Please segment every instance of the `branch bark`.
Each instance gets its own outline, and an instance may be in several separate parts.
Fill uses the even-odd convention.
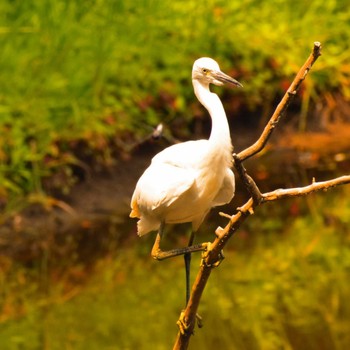
[[[200,268],[193,285],[189,301],[186,308],[181,314],[178,322],[180,330],[178,334],[174,345],[173,350],[183,350],[187,349],[195,326],[197,311],[202,295],[211,273],[213,267],[218,266],[222,259],[222,250],[233,235],[247,218],[253,214],[256,207],[267,202],[278,200],[289,197],[303,196],[321,190],[325,191],[333,187],[350,183],[350,174],[326,181],[318,182],[313,181],[310,185],[304,187],[285,189],[279,189],[262,194],[254,181],[247,173],[242,162],[258,153],[263,149],[277,124],[283,115],[292,99],[314,63],[321,54],[321,43],[315,42],[312,52],[298,73],[267,124],[260,137],[254,144],[238,154],[233,154],[235,167],[240,177],[250,196],[249,200],[242,206],[236,210],[238,211],[233,215],[222,214],[230,220],[224,228],[219,227],[216,231],[216,239],[208,246],[207,251],[203,254]]]
[[[313,181],[313,183],[307,186],[303,187],[287,189],[279,189],[263,194],[262,198],[262,202],[274,201],[274,200],[298,196],[304,196],[320,190],[326,191],[331,188],[341,185],[348,184],[350,183],[350,175],[346,175],[329,180],[321,182],[317,182]]]
[[[213,243],[209,246],[208,251],[204,254],[200,268],[192,288],[190,299],[186,308],[180,317],[181,323],[185,325],[186,333],[179,332],[173,350],[183,350],[188,348],[189,341],[195,326],[196,316],[201,297],[211,273],[212,269],[220,259],[220,255],[222,250],[233,235],[239,228],[246,218],[254,213],[254,210],[257,206],[267,202],[283,199],[289,197],[293,197],[304,196],[317,191],[326,191],[331,188],[341,185],[350,184],[350,175],[346,175],[331,180],[320,182],[314,182],[308,186],[296,188],[284,189],[278,189],[274,191],[262,194],[262,201],[259,203],[254,202],[253,198],[250,198],[243,206],[239,208],[236,214],[231,217],[225,228],[219,228],[215,231],[217,236]]]
[[[271,135],[274,129],[277,125],[280,119],[284,114],[290,103],[296,94],[301,84],[306,77],[315,62],[321,54],[321,42],[314,42],[314,46],[310,55],[298,72],[290,86],[280,102],[276,108],[273,114],[262,133],[259,139],[251,146],[242,151],[238,155],[241,161],[243,161],[251,157],[259,152],[263,149]]]

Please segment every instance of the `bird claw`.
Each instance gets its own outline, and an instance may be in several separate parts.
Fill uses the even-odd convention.
[[[218,261],[214,264],[216,264],[215,267],[219,266],[221,263],[225,258],[223,251],[222,249],[219,254]]]
[[[208,242],[203,244],[205,244],[205,249],[202,253],[202,255],[201,266],[204,262],[204,261],[208,256],[210,250],[211,244],[212,243]]]
[[[211,264],[208,264],[206,261],[207,258],[210,250],[211,243],[209,242],[208,241],[206,248],[206,250],[202,253],[201,266],[204,265],[204,266],[212,268],[217,267],[221,264],[222,261],[225,257],[222,249],[220,253],[219,253],[217,261]]]
[[[194,334],[193,328],[191,331],[190,328],[190,324],[187,324],[185,320],[185,310],[182,310],[178,322],[177,320],[177,324],[179,328],[181,334],[184,335],[189,333]],[[196,321],[198,328],[202,328],[203,326],[202,318],[197,312],[196,315]]]
[[[190,325],[186,323],[185,318],[185,310],[182,310],[180,314],[179,321],[178,319],[177,324],[179,328],[180,333],[183,335],[187,334],[189,331]],[[193,334],[193,331],[189,332],[192,334]]]
[[[224,259],[225,257],[223,251],[224,250],[221,250],[218,256],[218,260],[212,264],[209,266],[213,268],[215,267],[218,267]]]

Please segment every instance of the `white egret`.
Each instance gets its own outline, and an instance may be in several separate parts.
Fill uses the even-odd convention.
[[[152,256],[159,260],[178,255],[184,254],[186,270],[186,296],[187,302],[189,297],[189,271],[191,252],[205,250],[206,244],[200,244],[192,246],[194,234],[212,207],[223,205],[231,201],[235,191],[235,182],[232,170],[232,147],[229,127],[223,106],[218,96],[209,89],[209,84],[221,85],[228,83],[238,87],[242,86],[239,82],[222,72],[217,62],[210,58],[205,57],[199,59],[194,62],[192,73],[192,81],[195,94],[200,102],[208,111],[212,120],[211,134],[208,140],[190,141],[170,146],[156,155],[137,183],[131,202],[131,209],[130,217],[135,217],[140,219],[137,224],[138,235],[141,236],[158,229],[158,234],[152,250]],[[187,222],[192,223],[192,232],[188,247],[163,252],[159,246],[165,224],[177,224]]]

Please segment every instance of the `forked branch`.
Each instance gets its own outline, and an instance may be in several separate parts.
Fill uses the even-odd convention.
[[[221,260],[221,252],[229,240],[245,220],[248,217],[253,214],[256,207],[264,203],[290,197],[304,196],[316,191],[327,190],[333,187],[350,183],[350,175],[343,176],[323,182],[316,182],[313,180],[312,184],[304,187],[285,189],[278,189],[274,191],[262,194],[252,178],[247,173],[242,163],[245,160],[260,152],[265,146],[278,122],[285,112],[289,104],[314,63],[321,54],[321,43],[315,42],[312,52],[304,64],[301,68],[267,124],[260,137],[254,144],[238,154],[234,154],[235,167],[242,181],[251,197],[244,205],[237,209],[237,212],[231,216],[222,214],[230,220],[224,228],[218,228],[216,231],[216,239],[209,245],[207,250],[203,255],[201,266],[194,283],[192,287],[191,295],[186,308],[181,314],[178,323],[180,327],[173,349],[176,350],[183,350],[187,348],[195,326],[197,312],[201,297],[211,273],[213,267],[216,267]]]
[[[241,207],[238,210],[236,214],[231,217],[225,228],[219,228],[216,232],[217,237],[204,255],[200,268],[192,288],[190,299],[186,308],[181,315],[180,321],[186,331],[184,332],[179,332],[173,350],[187,349],[189,341],[194,329],[197,312],[201,297],[211,273],[212,269],[220,257],[221,252],[231,237],[239,228],[248,216],[254,213],[254,210],[257,206],[267,202],[274,201],[290,197],[304,196],[314,192],[323,190],[325,191],[333,187],[341,185],[350,184],[350,175],[346,175],[331,180],[320,182],[314,182],[308,186],[296,188],[284,189],[280,189],[270,192],[262,194],[262,201],[258,204],[251,198]]]

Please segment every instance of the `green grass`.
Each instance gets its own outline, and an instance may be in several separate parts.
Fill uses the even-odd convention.
[[[305,120],[309,102],[325,92],[340,91],[345,98],[349,98],[349,33],[350,7],[341,1],[286,1],[260,2],[256,0],[228,2],[213,0],[199,6],[197,1],[135,1],[128,3],[108,0],[94,1],[5,1],[0,4],[1,85],[0,102],[0,195],[5,202],[31,192],[42,192],[42,179],[78,161],[73,150],[78,140],[82,140],[95,156],[107,162],[110,156],[109,148],[122,146],[121,136],[130,131],[134,138],[141,138],[161,120],[171,125],[175,118],[188,122],[195,112],[190,76],[193,59],[207,55],[216,58],[224,68],[241,80],[246,88],[238,93],[240,104],[254,109],[270,103],[284,90],[284,86],[309,54],[313,41],[320,40],[324,46],[324,53],[304,85],[302,116]],[[182,128],[183,137],[189,136],[189,131]]]
[[[349,348],[350,307],[348,302],[350,295],[350,233],[349,229],[350,207],[348,191],[337,191],[337,194],[309,197],[307,207],[304,201],[285,201],[284,215],[276,216],[282,207],[262,207],[242,228],[232,240],[226,252],[226,259],[212,274],[203,296],[199,312],[204,320],[204,328],[197,331],[190,344],[190,349],[253,349],[340,350]],[[5,350],[26,349],[170,349],[177,333],[176,321],[184,302],[184,281],[183,260],[179,258],[157,263],[148,256],[153,237],[145,237],[136,241],[134,248],[122,247],[97,263],[94,269],[73,265],[61,279],[54,278],[56,269],[49,270],[25,269],[13,266],[3,278],[1,295],[4,299],[2,316],[3,321],[0,325],[0,347]],[[289,205],[298,206],[306,215],[293,217],[287,215]],[[200,258],[197,254],[192,265],[193,274],[197,270]],[[77,283],[82,275],[85,283]]]

